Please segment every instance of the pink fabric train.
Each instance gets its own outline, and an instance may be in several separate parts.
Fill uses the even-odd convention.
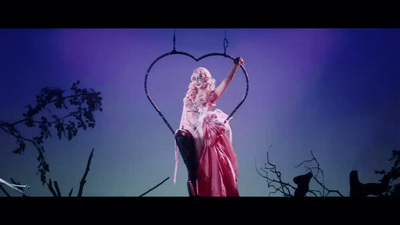
[[[202,150],[199,162],[197,184],[199,196],[239,196],[239,195],[236,183],[238,174],[238,166],[237,157],[234,151],[231,141],[227,134],[225,124],[223,124],[223,118],[217,116],[217,114],[213,112],[208,112],[204,118],[202,126],[204,137],[203,150]]]

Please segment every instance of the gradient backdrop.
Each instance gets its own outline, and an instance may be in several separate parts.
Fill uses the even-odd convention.
[[[242,196],[268,196],[273,189],[268,189],[265,179],[258,175],[255,168],[264,165],[268,148],[272,145],[269,153],[270,159],[282,173],[282,180],[292,183],[293,177],[307,172],[304,167],[295,167],[303,161],[311,158],[311,150],[324,171],[326,187],[340,191],[345,196],[349,196],[349,171],[358,169],[360,182],[378,182],[380,176],[374,174],[373,170],[389,170],[393,163],[387,161],[393,149],[400,149],[400,29],[227,29],[226,34],[229,44],[226,54],[243,57],[250,79],[249,96],[231,121],[233,142],[239,161],[239,191]],[[172,50],[173,29],[0,29],[0,120],[11,122],[21,119],[26,105],[35,103],[35,95],[44,87],[70,88],[73,82],[81,80],[80,86],[102,92],[104,112],[96,112],[96,128],[81,132],[71,141],[59,140],[53,131],[53,138],[45,142],[47,160],[50,165],[49,178],[58,181],[62,194],[66,196],[72,187],[76,196],[91,148],[95,148],[92,164],[83,193],[84,196],[138,196],[166,178],[171,178],[146,196],[187,196],[186,183],[186,169],[180,157],[177,185],[173,185],[174,159],[174,137],[145,97],[144,78],[149,65],[159,56]],[[218,83],[226,76],[233,62],[221,57],[209,58],[197,63],[185,56],[168,56],[154,65],[148,80],[149,92],[172,126],[177,129],[181,114],[183,97],[187,89],[192,71],[199,66],[207,67]],[[10,181],[10,177],[31,187],[26,193],[31,196],[52,196],[46,186],[42,186],[37,171],[36,150],[29,145],[24,155],[16,155],[11,152],[15,147],[15,139],[4,132],[0,132],[0,178]],[[224,29],[176,29],[176,49],[198,57],[211,52],[223,52]],[[245,93],[245,80],[243,72],[239,71],[222,98],[216,106],[229,114]],[[311,181],[312,187],[318,188],[315,182]],[[12,195],[20,195],[7,188]],[[20,127],[26,133],[30,130]]]

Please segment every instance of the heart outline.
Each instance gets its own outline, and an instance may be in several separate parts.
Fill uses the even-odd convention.
[[[178,54],[179,55],[184,55],[191,58],[197,62],[208,57],[213,56],[220,56],[231,59],[231,60],[235,60],[235,58],[225,53],[210,53],[197,58],[190,54],[185,52],[180,51],[176,51],[175,49],[170,52],[168,52],[160,56],[153,61],[150,65],[146,73],[145,78],[144,87],[146,95],[148,99],[159,115],[171,131],[173,135],[175,132],[161,111],[154,102],[150,96],[150,95],[147,89],[147,80],[151,70],[154,65],[160,60],[165,57]],[[225,124],[232,116],[243,103],[246,99],[248,94],[249,86],[249,81],[248,74],[246,70],[243,65],[240,65],[241,68],[245,76],[246,80],[246,90],[245,94],[242,99],[239,103],[230,114],[224,122]]]

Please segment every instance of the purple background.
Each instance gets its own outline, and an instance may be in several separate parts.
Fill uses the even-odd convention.
[[[239,191],[242,196],[268,196],[269,190],[265,180],[256,173],[255,166],[262,166],[266,159],[266,151],[271,144],[270,159],[282,173],[282,180],[292,183],[292,177],[306,172],[304,167],[295,168],[300,162],[311,158],[310,150],[314,153],[324,171],[326,186],[349,196],[349,171],[358,169],[360,182],[378,182],[380,176],[374,174],[373,170],[390,169],[393,163],[387,161],[393,149],[399,150],[400,138],[400,29],[226,29],[229,44],[226,54],[243,57],[250,79],[249,97],[231,120],[234,147],[239,159]],[[158,56],[172,50],[173,29],[0,29],[0,120],[11,122],[21,119],[26,105],[34,103],[36,94],[45,86],[69,89],[73,82],[80,80],[81,86],[102,92],[104,111],[95,114],[97,122],[94,130],[82,131],[71,141],[59,140],[53,132],[53,138],[45,142],[46,158],[50,165],[49,179],[57,180],[64,196],[73,187],[75,196],[91,149],[96,148],[83,196],[138,196],[168,176],[172,178],[147,196],[186,196],[186,170],[180,157],[177,185],[173,185],[174,157],[174,140],[171,133],[147,100],[143,87],[145,73],[150,65]],[[182,108],[182,101],[193,70],[200,65],[208,68],[219,84],[232,67],[232,61],[217,57],[196,62],[184,56],[168,56],[153,66],[148,82],[149,92],[174,129],[178,127]],[[8,181],[10,177],[32,187],[26,193],[31,196],[51,196],[47,188],[41,185],[37,171],[36,150],[29,145],[23,156],[11,153],[15,146],[15,139],[0,131],[0,177]],[[211,52],[223,52],[224,29],[176,29],[176,49],[198,57]],[[231,112],[245,92],[245,78],[240,70],[216,106],[227,113]],[[28,129],[20,128],[27,133]]]

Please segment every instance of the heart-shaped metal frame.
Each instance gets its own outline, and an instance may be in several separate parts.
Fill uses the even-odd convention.
[[[197,62],[208,57],[215,56],[221,56],[227,58],[228,58],[234,61],[236,59],[235,58],[225,53],[210,53],[197,58],[190,54],[185,52],[180,51],[176,51],[175,49],[172,51],[164,54],[160,56],[152,62],[147,71],[145,77],[144,87],[146,95],[148,99],[159,115],[171,131],[173,135],[175,132],[174,130],[168,122],[165,117],[161,112],[160,110],[151,98],[149,93],[147,89],[147,80],[151,70],[154,65],[157,62],[161,59],[168,56],[173,55],[183,55],[187,56],[191,58]],[[246,90],[245,94],[243,98],[230,114],[224,122],[224,123],[229,120],[246,99],[248,94],[249,86],[249,79],[248,74],[246,70],[242,64],[241,66],[240,66],[245,76],[246,80]]]

